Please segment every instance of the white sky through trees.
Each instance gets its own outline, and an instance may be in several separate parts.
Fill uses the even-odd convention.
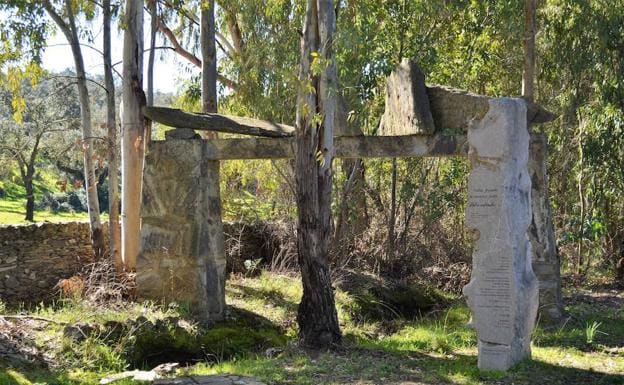
[[[166,93],[175,91],[181,83],[191,75],[199,72],[199,70],[178,59],[173,51],[168,49],[158,49],[154,66],[154,90]],[[48,36],[48,43],[42,58],[44,68],[54,72],[59,72],[68,68],[73,71],[74,65],[71,49],[62,33],[57,29]],[[81,24],[89,27],[89,31],[92,35],[93,42],[89,43],[87,38],[81,37],[82,49],[86,70],[91,76],[103,75],[102,46],[103,34],[101,16],[90,22]],[[111,50],[113,64],[119,63],[113,67],[117,72],[122,73],[123,37],[123,31],[119,30],[114,20],[111,30],[112,37]],[[146,14],[144,18],[145,49],[149,49],[150,16]],[[144,62],[144,89],[147,85],[146,75],[147,71],[148,53],[146,50]],[[162,37],[157,36],[156,47],[162,47],[169,44],[163,43]],[[114,73],[116,84],[120,84],[121,80],[118,74]],[[90,46],[97,49],[96,51],[86,46]]]

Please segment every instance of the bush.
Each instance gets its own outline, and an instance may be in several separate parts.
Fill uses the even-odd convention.
[[[36,206],[36,210],[49,210],[55,213],[64,212],[87,212],[87,205],[86,192],[82,189],[77,190],[74,190],[67,193],[55,193],[45,192]]]
[[[68,204],[72,207],[74,211],[80,212],[84,212],[88,211],[88,207],[87,202],[86,193],[83,188],[82,189],[74,190],[68,193]]]
[[[36,210],[49,210],[53,212],[61,212],[69,208],[67,194],[63,193],[53,193],[45,192],[42,197],[40,201],[36,205]]]

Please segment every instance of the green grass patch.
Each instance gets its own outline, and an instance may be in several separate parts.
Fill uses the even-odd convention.
[[[6,200],[0,199],[0,225],[25,224],[31,223],[24,219],[25,217],[25,207],[26,199]],[[34,215],[34,220],[37,222],[41,222],[45,221],[52,222],[85,221],[89,220],[88,213],[84,212],[70,213],[72,212],[60,212],[56,213],[46,210],[35,210]],[[105,212],[101,216],[101,220],[103,221],[107,220],[108,216]]]
[[[297,330],[295,321],[301,286],[297,275],[263,273],[258,278],[231,278],[227,283],[228,316],[226,321],[205,329],[193,323],[184,307],[163,307],[148,303],[138,303],[104,309],[93,308],[77,300],[61,301],[53,305],[15,310],[71,324],[78,322],[102,325],[100,331],[81,341],[74,341],[62,335],[63,325],[51,323],[38,332],[37,344],[56,354],[62,369],[51,372],[13,368],[0,373],[0,384],[95,384],[102,376],[130,368],[149,368],[159,363],[174,361],[195,365],[180,370],[178,374],[233,374],[256,377],[270,384],[470,384],[542,384],[556,385],[581,384],[624,384],[624,311],[610,303],[595,302],[590,298],[569,304],[567,310],[573,318],[561,327],[549,330],[538,328],[534,335],[533,360],[524,362],[509,372],[484,372],[477,369],[476,333],[465,325],[471,315],[461,299],[450,297],[444,299],[449,306],[415,317],[390,317],[381,320],[358,316],[354,311],[357,298],[338,288],[335,296],[344,337],[343,347],[333,352],[303,352],[296,345]],[[106,331],[112,321],[131,326],[114,335]],[[587,341],[587,324],[598,325],[591,343]],[[276,353],[268,357],[264,353],[270,348]],[[134,326],[146,323],[143,329]]]

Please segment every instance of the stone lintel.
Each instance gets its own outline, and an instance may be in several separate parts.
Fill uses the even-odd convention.
[[[215,113],[201,113],[187,112],[179,109],[163,107],[146,106],[143,110],[143,114],[148,118],[154,121],[170,127],[184,128],[196,130],[201,130],[257,136],[272,137],[286,137],[294,135],[294,127],[282,124],[251,118],[226,115]]]
[[[382,158],[405,157],[427,157],[468,156],[468,150],[467,135],[445,135],[437,134],[435,135],[377,136],[350,136],[338,137],[334,138],[335,158]],[[223,139],[203,140],[206,153],[206,159],[215,160],[258,159],[285,159],[294,158],[295,138],[233,138],[231,139]],[[178,137],[168,137],[167,140],[184,140]],[[153,141],[154,144],[161,141]]]
[[[464,91],[436,85],[424,86],[424,78],[414,73],[410,75],[410,66],[398,72],[405,73],[408,79],[413,76],[415,80],[402,79],[407,83],[400,85],[395,78],[392,94],[397,94],[386,99],[386,110],[382,119],[381,134],[397,136],[418,134],[429,135],[436,133],[466,133],[472,123],[483,118],[489,109],[489,101],[497,99]],[[171,108],[159,107],[144,107],[144,114],[147,118],[167,126],[187,129],[170,135],[172,138],[185,139],[189,136],[188,129],[220,132],[266,137],[282,138],[294,136],[295,128],[291,126],[258,119],[225,115],[213,113],[193,113]],[[526,101],[526,120],[531,124],[545,123],[552,120],[556,117],[538,104]],[[337,136],[360,135],[362,131],[346,122],[347,108],[341,98],[336,120]],[[410,96],[397,97],[403,93]],[[405,98],[410,99],[406,103]]]
[[[468,151],[466,135],[409,135],[405,136],[354,136],[336,137],[334,142],[336,158],[358,158],[417,157],[467,156]],[[225,139],[203,140],[202,142],[205,147],[206,159],[217,160],[250,159],[286,159],[294,157],[295,140],[291,138],[238,138],[234,139]],[[178,138],[168,138],[167,141],[174,140],[183,140]]]

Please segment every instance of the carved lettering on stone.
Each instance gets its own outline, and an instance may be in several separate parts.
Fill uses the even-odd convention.
[[[471,169],[468,186],[469,190],[466,217],[467,226],[474,232],[473,272],[470,283],[463,290],[473,314],[473,323],[478,333],[479,367],[488,370],[506,370],[522,359],[530,356],[530,337],[534,326],[537,307],[537,282],[531,267],[531,247],[528,237],[528,229],[531,218],[530,193],[531,185],[527,167],[529,136],[526,120],[526,103],[520,99],[491,99],[488,113],[468,130],[469,154]]]

